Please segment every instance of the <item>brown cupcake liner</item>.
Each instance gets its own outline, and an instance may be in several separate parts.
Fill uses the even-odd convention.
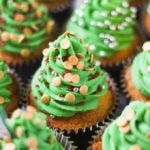
[[[57,139],[62,145],[65,149],[66,150],[74,150],[78,148],[74,145],[73,146],[73,141],[69,140],[69,137],[63,135],[63,134],[56,132],[55,131],[55,135]]]

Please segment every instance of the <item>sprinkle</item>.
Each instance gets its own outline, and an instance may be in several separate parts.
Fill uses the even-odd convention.
[[[21,111],[22,110],[19,109],[15,110],[12,114],[12,118],[17,118],[21,115]]]
[[[111,25],[111,22],[109,20],[105,20],[104,23],[104,24],[109,25]]]
[[[45,57],[49,56],[49,48],[45,48],[47,49],[44,49],[42,53]]]
[[[138,12],[136,11],[138,10],[134,7],[131,7],[130,10],[134,13]]]
[[[61,44],[61,48],[65,49],[65,50],[69,48],[71,45],[69,40],[68,39],[64,39],[62,40],[60,46]]]
[[[29,137],[26,142],[27,146],[32,149],[32,148],[36,148],[38,146],[38,142],[36,138],[32,137]]]
[[[20,53],[22,55],[20,56],[27,57],[31,54],[30,53],[29,49],[25,48],[23,49],[22,49]]]
[[[41,98],[42,103],[46,104],[49,103],[50,99],[50,96],[46,94],[44,94]]]
[[[69,62],[73,65],[77,65],[78,63],[78,58],[75,56],[70,56],[68,59]]]
[[[84,66],[84,62],[83,61],[79,61],[76,67],[77,69],[82,70],[83,70]]]
[[[90,50],[92,51],[96,50],[96,46],[94,45],[90,45]]]
[[[132,146],[131,145],[130,150],[141,150],[140,146],[136,144]]]
[[[67,93],[65,96],[65,100],[68,102],[74,102],[75,101],[75,97],[74,94],[70,93]]]
[[[30,106],[27,106],[26,109],[27,111],[33,113],[34,115],[37,111],[34,107]]]
[[[66,60],[63,64],[65,69],[70,70],[72,70],[73,67],[71,63],[67,61]]]
[[[2,150],[16,150],[16,145],[13,143],[7,143],[4,145],[4,149]]]
[[[128,133],[130,131],[130,127],[128,123],[127,125],[124,126],[119,128],[122,133]]]
[[[85,56],[81,53],[77,53],[77,57],[81,59],[85,58],[83,57]]]
[[[42,12],[39,10],[38,10],[35,12],[37,17],[40,18],[42,17]]]
[[[123,7],[129,7],[129,4],[126,2],[124,2],[122,3]]]
[[[34,1],[32,3],[32,7],[35,9],[37,9],[38,5],[38,3]]]
[[[18,42],[20,43],[24,40],[25,36],[24,35],[20,35],[18,38]]]
[[[72,74],[71,73],[67,73],[64,75],[64,79],[68,82],[71,82],[72,80]]]
[[[150,51],[150,41],[144,43],[142,49],[143,47],[143,51]]]
[[[1,39],[3,42],[7,42],[10,38],[10,34],[6,32],[2,32],[1,37]]]
[[[129,109],[125,115],[126,119],[129,121],[133,119],[135,115],[135,111],[131,109],[130,110]]]
[[[128,122],[126,118],[122,117],[119,117],[117,120],[117,125],[120,127],[126,126]]]
[[[52,84],[57,87],[61,85],[61,79],[58,77],[54,77],[52,81]]]
[[[116,30],[116,27],[112,25],[110,26],[110,30],[114,30],[112,31]]]
[[[96,66],[100,66],[101,62],[100,64],[100,61],[96,61]],[[92,69],[93,71],[93,68]]]
[[[24,28],[23,33],[26,35],[32,34],[32,30],[29,28]]]
[[[35,114],[33,114],[30,112],[23,112],[23,117],[27,120],[32,120],[34,115]]]
[[[118,13],[115,11],[111,11],[111,16],[117,16]]]
[[[18,138],[21,138],[23,134],[23,131],[21,127],[17,127],[16,130],[16,134]]]
[[[50,22],[49,20],[46,26],[47,33],[50,34],[52,32],[54,24],[55,24],[54,21],[50,20]]]
[[[2,79],[4,75],[3,71],[0,70],[0,81]]]
[[[1,95],[0,98],[0,105],[4,103],[4,99]]]
[[[32,25],[31,28],[36,31],[40,30],[39,29],[37,25]]]
[[[102,58],[103,57],[106,55],[105,52],[106,51],[100,51],[99,54]]]
[[[87,93],[88,91],[88,86],[84,85],[82,85],[79,90],[81,95],[82,93],[83,95]]]
[[[29,9],[28,5],[26,3],[22,3],[20,7],[20,9],[24,11],[25,12],[27,12]]]
[[[49,143],[52,144],[53,143],[55,138],[54,137],[52,134],[49,139]]]
[[[77,84],[77,82],[78,84],[80,80],[80,76],[77,74],[76,74],[72,76],[72,82]]]
[[[24,16],[23,15],[18,13],[19,14],[15,14],[15,18],[14,16],[15,21],[20,22],[18,23],[22,23],[24,20]]]
[[[74,92],[78,92],[80,90],[77,88],[73,88],[73,90]]]
[[[132,20],[132,18],[128,17],[127,17],[124,19],[128,22],[131,22]]]

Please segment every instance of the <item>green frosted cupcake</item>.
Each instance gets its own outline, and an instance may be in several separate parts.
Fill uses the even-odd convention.
[[[67,25],[67,30],[71,31],[84,38],[85,42],[89,44],[90,44],[91,50],[95,55],[97,60],[101,61],[102,65],[109,66],[107,65],[111,66],[115,64],[119,64],[128,58],[134,55],[136,51],[140,41],[135,30],[136,24],[135,20],[136,14],[136,9],[133,7],[129,7],[128,0],[117,1],[115,0],[94,0],[96,1],[90,0],[86,0],[83,5],[76,9],[72,16]]]
[[[35,106],[41,111],[45,112],[48,116],[48,124],[53,127],[62,130],[67,130],[69,133],[71,130],[75,131],[86,128],[90,127],[93,125],[97,124],[107,117],[112,110],[116,101],[114,89],[114,85],[111,80],[107,78],[107,74],[98,66],[96,64],[93,54],[90,53],[89,48],[82,40],[75,35],[69,32],[65,32],[64,34],[60,36],[57,40],[52,43],[50,43],[49,48],[44,51],[44,57],[40,68],[36,72],[33,77],[31,82],[30,95],[30,103]]]
[[[27,106],[26,110],[22,111],[23,110],[18,109],[13,113],[11,118],[6,120],[6,128],[4,129],[7,129],[9,134],[7,134],[0,139],[0,149],[3,150],[20,150],[25,149],[25,150],[29,149],[38,150],[44,150],[42,149],[50,150],[54,149],[59,150],[64,150],[63,146],[58,142],[52,130],[47,127],[46,124],[46,116],[43,114],[36,111],[33,107],[29,106]]]
[[[133,102],[129,104],[122,113],[120,117],[113,122],[105,131],[102,138],[102,150],[107,150],[111,149],[116,150],[149,150],[150,140],[150,103],[138,102]]]
[[[40,5],[36,2],[33,0],[27,0],[23,2],[19,0],[14,1],[10,0],[4,1],[6,0],[1,0],[0,3],[0,23],[1,21],[0,30],[0,58],[9,64],[13,65],[25,63],[23,62],[29,62],[34,61],[41,56],[42,50],[48,46],[48,42],[53,39],[55,35],[54,35],[53,31],[54,27],[54,22],[53,20],[49,18],[48,11],[44,6]]]

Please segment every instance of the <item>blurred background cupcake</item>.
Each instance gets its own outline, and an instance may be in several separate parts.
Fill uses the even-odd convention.
[[[149,101],[150,99],[150,63],[150,42],[145,42],[143,46],[143,51],[136,55],[133,61],[134,62],[130,64],[126,67],[125,68],[122,74],[122,85],[127,97],[132,100],[137,99],[144,101]]]
[[[16,79],[16,76],[14,74],[10,73],[7,65],[1,60],[0,61],[0,107],[6,108],[5,109],[6,111],[8,116],[10,116],[13,111],[18,107],[19,107],[20,93],[18,80],[20,79]]]
[[[119,64],[136,53],[137,49],[140,44],[140,37],[137,30],[136,29],[136,12],[137,12],[135,8],[129,6],[128,0],[119,1],[99,0],[86,0],[80,7],[76,9],[69,21],[66,28],[70,31],[74,32],[85,40],[85,42],[90,44],[91,50],[95,55],[97,60],[101,61],[102,65],[107,66],[112,66],[116,64]]]
[[[50,17],[49,19],[48,11],[45,6],[40,5],[36,2],[33,0],[27,0],[23,2],[19,0],[15,1],[10,0],[4,1],[6,0],[2,0],[1,2],[0,0],[0,7],[1,11],[0,18],[1,25],[0,26],[0,40],[1,38],[0,47],[0,59],[4,60],[7,63],[13,65],[17,65],[17,64],[21,65],[25,62],[28,63],[33,61],[34,62],[37,58],[41,57],[42,51],[42,50],[48,46],[49,41],[53,40],[55,36],[55,34],[53,31],[55,23],[54,22]]]
[[[105,131],[102,138],[102,150],[114,149],[115,150],[124,150],[122,149],[129,150],[149,150],[149,146],[150,142],[149,138],[150,136],[150,119],[149,115],[150,109],[150,103],[138,102],[131,102],[130,105],[125,108],[120,117],[115,120]]]
[[[71,2],[74,0],[37,0],[38,2],[43,4],[47,6],[50,12],[58,12],[63,10],[71,5]]]
[[[4,114],[3,116],[1,111],[1,114],[0,119],[2,120],[1,125],[4,129],[5,130],[5,134],[4,135],[0,134],[1,135],[0,144],[0,149],[3,150],[12,150],[31,149],[44,150],[42,149],[50,150],[48,149],[64,150],[68,143],[69,146],[69,142],[67,143],[67,139],[63,142],[65,143],[59,143],[59,142],[56,138],[54,132],[46,126],[46,115],[36,111],[33,107],[29,106],[26,106],[28,107],[24,110],[18,109],[14,111],[11,118],[10,119],[4,118]],[[4,133],[4,132],[0,131],[0,133]],[[63,148],[63,144],[67,144],[64,146]],[[66,137],[61,137],[64,138]]]
[[[96,66],[95,60],[93,54],[90,53],[88,46],[84,44],[82,40],[75,35],[69,32],[65,32],[64,34],[60,36],[57,40],[50,44],[49,48],[44,51],[44,56],[41,67],[37,70],[32,79],[30,87],[30,97],[29,102],[33,105],[39,110],[48,114],[48,120],[47,118],[48,125],[61,131],[66,131],[68,134],[72,131],[78,133],[79,129],[84,133],[86,128],[92,128],[92,125],[96,126],[100,122],[109,115],[117,102],[114,89],[114,85],[111,80],[112,79],[107,79],[107,74],[98,66]]]

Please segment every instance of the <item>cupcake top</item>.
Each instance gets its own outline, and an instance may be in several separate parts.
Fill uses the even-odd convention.
[[[134,84],[134,85],[144,96],[149,97],[150,97],[150,42],[145,42],[143,46],[143,51],[136,55],[136,57],[134,59],[131,70],[131,74],[132,80]]]
[[[89,47],[83,43],[83,40],[77,37],[73,34],[69,32],[65,32],[64,34],[60,36],[57,40],[49,44],[49,48],[43,51],[44,56],[41,67],[38,70],[33,77],[31,85],[31,94],[35,100],[35,103],[38,109],[54,116],[62,117],[69,117],[74,115],[79,112],[83,112],[97,108],[99,103],[99,98],[107,92],[108,86],[106,79],[106,74],[101,70],[99,66],[96,66],[96,61],[95,63],[94,56],[89,51]]]
[[[137,101],[138,102],[133,102],[128,106],[125,109],[122,113],[120,117],[111,124],[104,132],[102,142],[103,150],[113,149],[114,150],[149,150],[150,140],[150,103],[146,103]]]
[[[44,149],[48,150],[55,149],[60,150],[64,149],[58,142],[55,137],[53,131],[49,129],[46,125],[46,117],[44,114],[37,112],[36,111],[33,107],[29,106],[27,106],[26,110],[22,111],[23,110],[18,109],[13,113],[11,118],[9,119],[7,119],[6,124],[10,135],[3,137],[0,141],[0,149],[3,150],[9,150],[7,149],[16,150],[26,149],[40,150],[44,150]]]
[[[22,57],[27,57],[40,47],[40,45],[48,39],[48,35],[51,31],[54,22],[50,20],[49,19],[47,8],[39,4],[33,0],[27,0],[23,2],[20,0],[16,0],[14,1],[10,0],[4,1],[6,0],[1,0],[0,3],[1,14],[0,19],[0,24],[1,22],[0,29],[0,40],[1,38],[0,48],[1,50],[12,54],[19,55],[24,56]]]
[[[107,57],[107,58],[111,57],[118,51],[123,50],[129,48],[131,43],[135,36],[133,26],[135,25],[136,9],[133,7],[129,7],[128,0],[85,0],[83,5],[77,9],[76,9],[67,26],[67,30],[68,30],[72,31],[81,36],[84,37],[85,41],[86,42],[90,44],[91,49],[96,56],[97,57]]]
[[[0,60],[0,108],[1,106],[4,107],[8,104],[10,100],[10,96],[11,94],[8,87],[12,84],[12,79],[9,73],[8,72],[8,67],[4,62]]]

